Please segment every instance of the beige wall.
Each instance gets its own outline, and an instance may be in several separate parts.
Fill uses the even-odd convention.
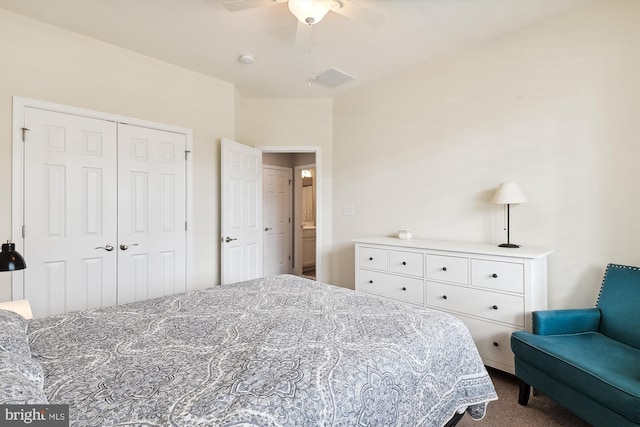
[[[315,162],[321,165],[321,172],[319,192],[322,197],[321,225],[317,232],[321,235],[320,246],[318,250],[322,271],[318,272],[320,281],[332,282],[331,274],[332,246],[332,182],[333,158],[332,154],[333,104],[332,99],[240,99],[238,105],[238,116],[236,124],[236,134],[239,142],[254,146],[278,147],[283,146],[303,147],[312,146],[320,149]]]
[[[353,286],[353,237],[393,234],[400,228],[411,228],[416,237],[499,243],[504,240],[501,209],[489,202],[498,182],[517,181],[530,201],[512,209],[512,242],[555,248],[549,262],[550,304],[553,308],[593,304],[605,262],[640,264],[640,121],[640,2],[633,0],[606,0],[529,28],[353,90],[335,99],[243,99],[232,85],[2,10],[0,14],[0,195],[0,240],[11,236],[11,98],[15,95],[191,128],[194,133],[194,288],[204,287],[219,281],[219,140],[226,136],[256,146],[318,146],[321,150],[324,234],[321,251],[324,280],[347,286]],[[8,299],[10,274],[0,274],[0,300]],[[355,205],[355,217],[341,216],[342,207]]]
[[[411,228],[415,237],[497,243],[505,240],[502,208],[489,202],[499,182],[517,181],[530,202],[512,207],[512,242],[555,249],[549,260],[549,302],[550,308],[593,305],[605,266],[609,262],[640,265],[640,50],[640,1],[616,0],[598,3],[382,80],[353,90],[335,100],[334,147],[334,282],[353,286],[353,237],[393,235],[401,228]],[[356,216],[341,216],[341,206],[354,204]]]
[[[194,288],[200,288],[219,283],[219,258],[217,241],[219,234],[219,143],[221,136],[234,138],[234,122],[236,92],[233,85],[189,71],[0,9],[0,180],[2,187],[0,194],[0,239],[8,239],[11,235],[11,146],[12,96],[20,96],[163,123],[192,129],[194,140],[193,148],[194,236]],[[3,272],[0,276],[0,301],[10,298],[10,274]]]

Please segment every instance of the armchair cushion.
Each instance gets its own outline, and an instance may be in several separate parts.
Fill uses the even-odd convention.
[[[586,332],[563,335],[536,335],[521,330],[512,334],[511,345],[514,352],[522,362],[542,370],[561,383],[568,385],[577,392],[601,403],[612,410],[624,415],[634,423],[640,424],[640,350],[609,338],[597,332]]]
[[[587,308],[585,309],[576,309],[558,310],[536,311],[532,313],[532,329],[534,334],[543,335],[568,334],[572,334],[584,332],[598,332],[601,315],[599,308]]]

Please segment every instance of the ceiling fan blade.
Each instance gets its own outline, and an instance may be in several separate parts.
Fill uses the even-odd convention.
[[[228,10],[232,12],[253,8],[267,6],[278,2],[271,0],[225,0],[222,5]]]
[[[309,25],[302,22],[298,20],[295,43],[296,46],[310,47],[311,43],[312,33],[313,29],[313,25]]]
[[[331,0],[330,2],[332,11],[356,21],[372,27],[377,27],[381,25],[384,20],[384,16],[370,9],[360,6],[349,0]]]

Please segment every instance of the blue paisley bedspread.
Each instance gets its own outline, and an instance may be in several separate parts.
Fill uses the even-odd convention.
[[[498,397],[466,327],[458,319],[441,312],[395,302],[338,287],[286,275],[254,280],[134,303],[65,314],[30,321],[28,330],[31,352],[44,369],[44,392],[49,403],[69,403],[71,426],[345,426],[443,426],[456,412],[465,410],[473,419],[483,418],[488,402]]]

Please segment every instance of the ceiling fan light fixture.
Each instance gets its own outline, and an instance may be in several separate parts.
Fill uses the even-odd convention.
[[[342,8],[343,6],[343,5],[342,1],[338,0],[329,0],[329,5],[331,10],[338,10]]]
[[[293,15],[297,17],[299,21],[308,25],[316,24],[321,21],[331,8],[330,2],[327,0],[289,0],[288,5],[289,9]]]

